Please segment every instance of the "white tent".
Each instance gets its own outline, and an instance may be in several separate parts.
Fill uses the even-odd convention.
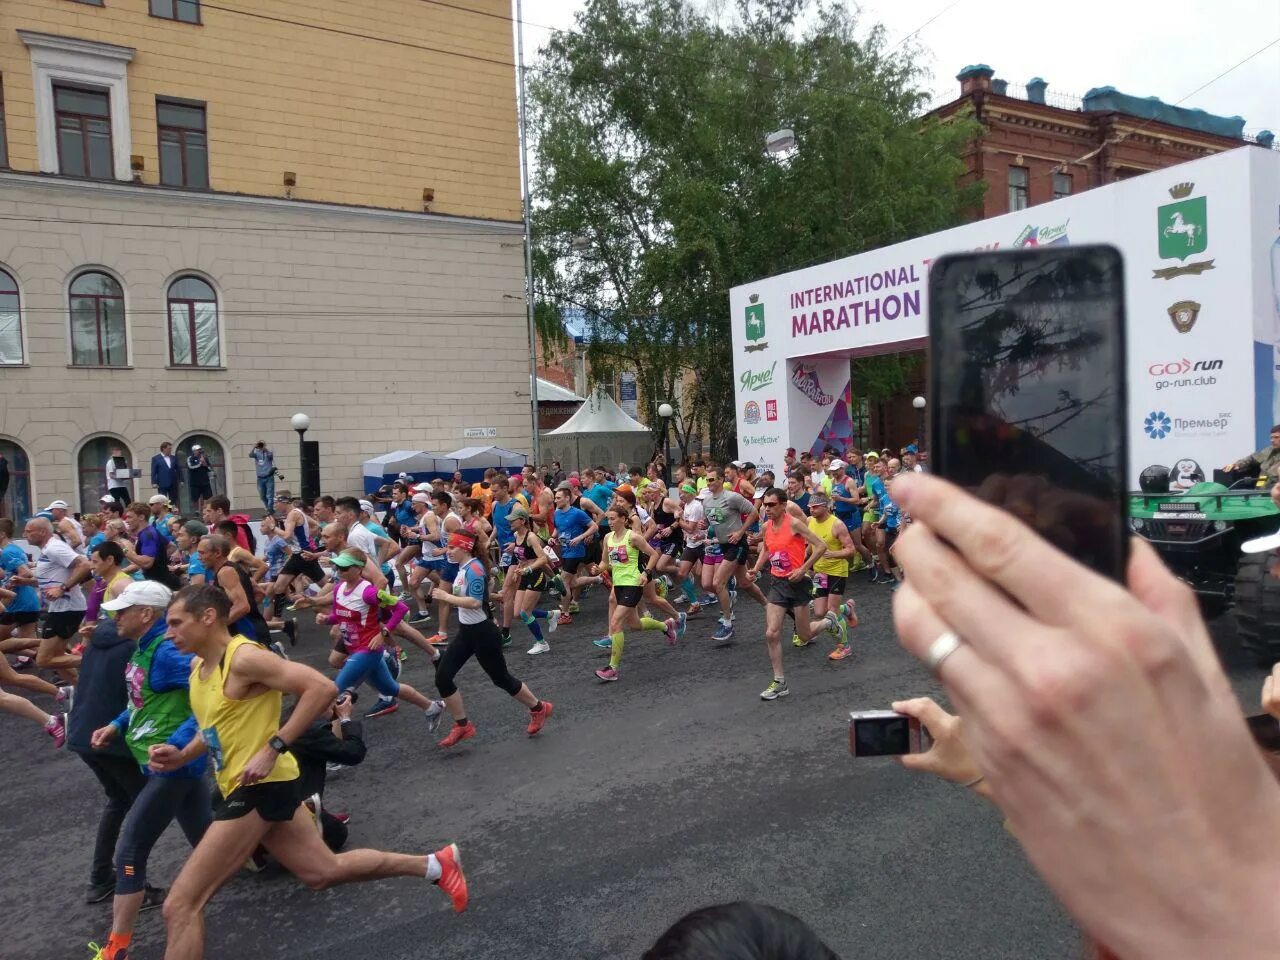
[[[368,494],[384,484],[393,482],[402,472],[407,473],[415,480],[426,480],[437,474],[450,474],[459,468],[455,459],[425,451],[399,450],[365,460],[363,466],[364,490]]]
[[[544,461],[558,461],[567,469],[579,469],[585,466],[604,465],[611,468],[620,462],[642,466],[648,462],[654,450],[653,436],[649,427],[629,416],[606,392],[598,391],[584,403],[566,423],[541,435],[541,451]]]
[[[454,469],[462,471],[464,480],[480,480],[485,469],[492,468],[507,472],[524,466],[529,459],[526,455],[496,446],[475,446],[461,448],[446,455],[457,463]]]

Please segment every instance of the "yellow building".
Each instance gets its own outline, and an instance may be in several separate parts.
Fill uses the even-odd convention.
[[[295,490],[298,465],[288,418],[306,411],[322,450],[322,485],[326,492],[352,492],[360,486],[362,460],[393,449],[453,450],[479,431],[505,447],[529,449],[530,432],[516,93],[509,8],[503,0],[471,0],[455,7],[422,0],[284,2],[269,0],[13,0],[0,5],[0,446],[12,476],[0,515],[24,515],[58,497],[90,510],[104,489],[105,452],[119,445],[137,470],[134,495],[151,494],[147,465],[164,439],[182,454],[196,442],[213,453],[215,479],[239,506],[257,501],[250,450],[259,439],[278,449],[277,463]],[[492,383],[520,384],[500,397]]]

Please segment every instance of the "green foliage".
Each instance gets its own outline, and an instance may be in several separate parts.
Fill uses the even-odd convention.
[[[882,29],[860,30],[852,14],[840,7],[814,7],[812,0],[738,0],[737,15],[729,25],[710,20],[688,0],[589,0],[573,31],[553,34],[530,78],[531,133],[536,151],[533,228],[535,285],[543,308],[583,307],[592,320],[588,360],[597,381],[627,367],[635,370],[645,397],[671,398],[684,371],[696,374],[692,400],[679,413],[684,433],[708,427],[715,453],[735,453],[728,289],[754,279],[882,246],[954,225],[980,188],[958,188],[962,152],[977,130],[967,117],[943,123],[920,119],[926,100],[911,49],[889,50]],[[765,134],[785,124],[795,130],[799,148],[784,162],[765,154]]]

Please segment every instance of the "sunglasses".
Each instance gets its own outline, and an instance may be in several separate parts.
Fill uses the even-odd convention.
[[[775,500],[773,501],[766,501],[762,504],[767,508],[772,508],[780,506],[780,501]]]

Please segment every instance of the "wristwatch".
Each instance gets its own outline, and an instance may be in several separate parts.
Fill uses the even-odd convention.
[[[288,745],[277,735],[273,735],[269,740],[267,745],[273,749],[278,754],[282,754],[288,750]]]

